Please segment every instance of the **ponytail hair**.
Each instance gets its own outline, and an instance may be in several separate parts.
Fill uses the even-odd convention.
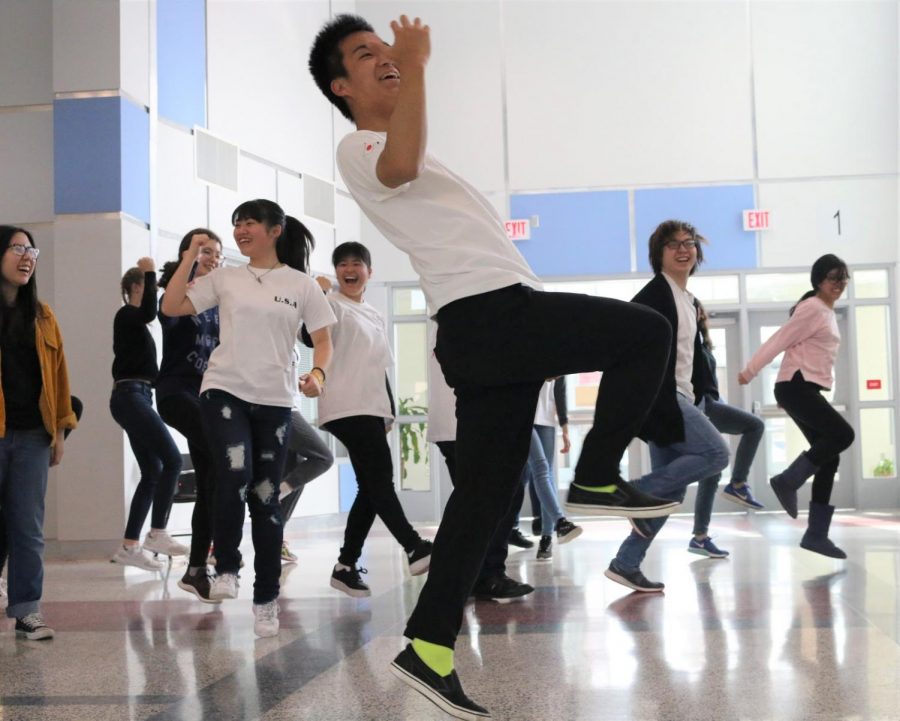
[[[183,253],[189,249],[193,236],[199,234],[205,234],[211,239],[215,241],[219,244],[220,250],[222,247],[222,242],[219,236],[211,230],[206,228],[199,227],[191,230],[184,236],[179,245],[177,260],[167,262],[163,265],[158,283],[158,287],[166,288],[169,282],[180,264]]]
[[[313,235],[305,225],[293,216],[286,216],[286,223],[281,235],[276,242],[276,250],[279,261],[291,267],[304,273],[309,273],[309,262],[312,250],[315,246],[315,241]]]
[[[307,227],[295,217],[287,215],[277,203],[266,199],[255,199],[243,203],[232,213],[232,226],[239,221],[250,219],[263,223],[268,229],[280,225],[283,231],[276,241],[275,247],[278,261],[304,273],[309,273],[309,263],[311,252],[315,245],[314,237]]]
[[[699,299],[695,299],[695,304],[697,311],[697,317],[698,329],[702,336],[704,345],[710,350],[713,350],[714,346],[709,333],[708,322],[708,315],[705,308]]]
[[[796,304],[789,310],[789,316],[793,315],[794,311],[800,303],[816,295],[821,284],[832,271],[837,270],[845,277],[849,277],[849,272],[847,264],[841,259],[833,254],[826,254],[817,259],[812,266],[810,274],[810,280],[812,289],[803,294]]]
[[[144,272],[137,267],[132,267],[126,271],[121,280],[120,286],[123,302],[127,304],[129,301],[129,296],[132,286],[144,282]]]

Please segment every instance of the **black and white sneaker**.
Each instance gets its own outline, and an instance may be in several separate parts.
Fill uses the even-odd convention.
[[[556,527],[557,542],[562,545],[575,539],[582,534],[583,529],[570,521],[564,517],[558,520]]]
[[[16,618],[15,629],[17,636],[23,636],[29,640],[43,640],[52,639],[55,634],[54,630],[45,623],[40,613],[35,612],[22,617]]]
[[[357,598],[369,597],[371,594],[370,588],[361,580],[360,574],[366,574],[368,569],[362,568],[339,568],[336,566],[332,573],[330,583],[331,587],[341,591],[352,597]]]
[[[536,557],[537,561],[543,561],[552,560],[552,536],[548,535],[541,536]]]
[[[184,575],[177,583],[178,587],[194,595],[202,602],[212,604],[217,604],[221,603],[221,599],[212,599],[210,595],[212,580],[205,566],[194,570],[193,576],[190,568],[186,571]]]
[[[433,545],[431,541],[426,539],[422,539],[414,550],[407,554],[409,566],[410,574],[414,576],[421,575],[429,570],[431,553]]]
[[[479,580],[473,588],[472,595],[479,599],[493,601],[499,603],[508,603],[524,597],[533,592],[534,588],[530,585],[511,578],[505,574]]]
[[[611,561],[609,568],[603,573],[607,578],[636,591],[648,593],[661,592],[666,588],[662,582],[654,582],[647,579],[639,569],[632,572],[626,572],[616,566],[615,561]]]
[[[566,510],[575,515],[606,515],[630,518],[649,518],[669,515],[680,505],[678,502],[652,496],[639,491],[632,484],[621,479],[616,479],[611,485],[615,485],[613,492],[602,492],[572,483],[569,488],[566,504]]]
[[[528,540],[517,526],[510,533],[508,539],[508,544],[523,549],[529,549],[534,546],[534,542],[529,539]]]
[[[455,671],[444,677],[440,676],[428,667],[413,650],[412,645],[408,644],[404,650],[395,658],[391,665],[391,673],[413,689],[417,691],[452,717],[466,721],[477,721],[493,718],[488,711],[468,698],[462,689],[458,676]]]

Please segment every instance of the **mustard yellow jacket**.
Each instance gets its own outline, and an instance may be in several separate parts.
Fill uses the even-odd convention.
[[[55,443],[57,431],[76,428],[77,423],[76,418],[72,409],[70,391],[62,337],[55,316],[48,305],[39,303],[35,326],[36,349],[41,370],[42,389],[39,401],[40,410],[44,426]],[[6,435],[5,400],[3,396],[2,383],[0,383],[0,438]]]

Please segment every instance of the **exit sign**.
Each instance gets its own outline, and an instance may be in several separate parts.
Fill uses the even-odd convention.
[[[764,210],[743,210],[743,229],[747,231],[766,230],[770,228],[770,211]]]
[[[866,386],[867,390],[878,390],[882,388],[882,384],[880,379],[866,379]]]
[[[531,225],[529,219],[517,219],[513,220],[508,220],[504,223],[506,232],[510,240],[517,241],[530,239],[530,233]]]

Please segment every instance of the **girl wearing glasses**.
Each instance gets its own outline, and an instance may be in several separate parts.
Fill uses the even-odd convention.
[[[43,527],[44,505],[49,467],[59,464],[63,456],[65,430],[76,427],[76,418],[72,408],[62,337],[53,312],[37,296],[34,274],[38,252],[30,232],[3,224],[0,228],[0,288],[3,302],[0,306],[0,507],[6,524],[9,558],[7,617],[16,619],[16,634],[31,640],[51,639],[55,632],[45,624],[40,612],[43,580]]]
[[[812,493],[807,530],[799,544],[802,548],[834,558],[846,559],[846,554],[827,537],[834,509],[830,502],[834,479],[839,463],[839,454],[851,445],[855,437],[853,429],[822,395],[822,391],[831,389],[833,367],[841,339],[834,309],[835,302],[841,297],[849,280],[847,264],[835,255],[826,254],[814,262],[810,276],[812,289],[806,292],[791,310],[787,323],[759,348],[739,375],[739,383],[747,384],[780,353],[784,353],[774,390],[776,400],[797,425],[810,444],[810,449],[800,454],[782,473],[770,478],[770,484],[780,503],[793,519],[798,515],[797,490],[813,475]]]
[[[163,350],[159,373],[155,382],[158,411],[163,420],[187,439],[196,481],[196,498],[191,521],[192,534],[188,565],[184,575],[178,582],[179,587],[207,603],[217,603],[209,598],[211,581],[207,569],[207,556],[212,538],[212,495],[213,481],[212,462],[200,412],[200,386],[212,352],[219,342],[219,318],[217,306],[194,316],[168,317],[160,308],[159,318],[162,329]],[[222,242],[214,232],[205,228],[196,228],[186,233],[179,246],[178,260],[168,262],[163,267],[159,285],[165,289],[195,237],[200,245],[193,275],[194,279],[204,277],[219,267],[222,256]],[[166,293],[159,301],[161,306]]]

